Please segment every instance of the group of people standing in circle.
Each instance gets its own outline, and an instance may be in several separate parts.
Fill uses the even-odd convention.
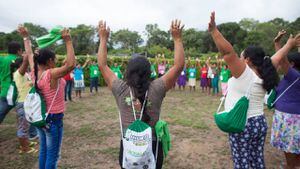
[[[207,60],[200,70],[200,82],[203,92],[210,91],[210,85],[213,89],[213,94],[219,94],[219,80],[221,80],[222,92],[226,96],[225,105],[225,110],[230,110],[240,98],[249,92],[249,107],[247,111],[247,121],[244,132],[228,134],[234,168],[265,168],[264,155],[264,146],[268,128],[264,112],[264,96],[274,88],[276,91],[278,100],[275,104],[271,134],[271,144],[275,147],[284,152],[287,164],[286,168],[299,168],[300,154],[300,70],[300,56],[298,52],[289,54],[290,50],[300,46],[300,34],[294,37],[290,36],[285,45],[281,47],[280,40],[285,33],[281,32],[275,39],[276,53],[271,57],[267,57],[262,47],[248,46],[239,56],[231,45],[218,30],[215,21],[215,13],[212,11],[208,29],[222,57],[227,66],[222,66],[220,58],[216,64]],[[64,65],[56,67],[56,55],[51,49],[41,49],[35,52],[32,51],[31,43],[27,29],[21,25],[18,30],[24,41],[25,53],[23,54],[20,44],[10,43],[8,47],[8,56],[0,59],[1,73],[1,94],[0,111],[1,123],[12,107],[8,103],[6,97],[9,85],[13,80],[19,90],[17,111],[18,115],[18,132],[24,132],[19,138],[28,139],[28,127],[25,123],[23,101],[33,84],[44,97],[48,114],[46,127],[37,127],[40,142],[39,163],[39,169],[50,169],[57,168],[57,164],[60,154],[64,127],[63,123],[65,108],[65,92],[66,82],[72,78],[65,76],[73,72],[75,90],[81,91],[84,86],[82,82],[83,78],[83,68],[88,64],[89,60],[82,66],[77,64],[69,30],[65,28],[61,34],[66,46],[67,53]],[[166,71],[163,66],[158,64],[158,78],[153,78],[153,67],[146,57],[139,56],[130,58],[123,78],[117,70],[121,68],[116,64],[113,69],[107,65],[107,46],[110,30],[103,21],[99,21],[98,30],[100,41],[97,58],[97,62],[92,63],[90,69],[91,86],[90,93],[98,85],[95,79],[101,73],[109,89],[115,98],[120,115],[121,133],[124,134],[129,125],[135,121],[136,115],[145,123],[152,128],[153,147],[157,146],[158,150],[152,149],[156,157],[156,168],[162,168],[164,158],[161,143],[153,129],[160,117],[162,103],[167,92],[174,87],[176,81],[183,89],[186,83],[181,80],[186,75],[191,89],[195,89],[196,83],[196,66],[188,62],[186,66],[182,36],[183,27],[180,21],[176,20],[171,23],[170,31],[174,42],[174,64]],[[123,145],[121,140],[120,149],[120,166],[122,169]],[[283,74],[283,78],[279,80],[278,73],[279,69]],[[131,97],[131,104],[126,101]],[[81,96],[79,91],[77,96]]]

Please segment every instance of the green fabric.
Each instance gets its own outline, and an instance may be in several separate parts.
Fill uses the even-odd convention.
[[[171,139],[169,130],[167,122],[163,121],[164,120],[160,120],[156,123],[155,127],[155,131],[157,136],[157,140],[158,139],[162,142],[162,146],[164,155],[165,158],[167,156],[169,151],[171,147]]]
[[[149,128],[150,126],[144,122],[138,119],[139,120],[136,120],[132,123],[129,125],[127,129],[129,129],[136,132],[142,132]]]
[[[123,77],[122,73],[121,72],[120,66],[114,67],[116,66],[112,66],[111,69],[116,75],[118,78],[118,79],[122,79]]]
[[[268,99],[267,97],[267,106],[270,110],[271,109],[274,107],[274,104],[273,104],[276,99],[276,93],[275,89],[272,89],[267,95]]]
[[[4,97],[4,99],[7,95],[7,92],[11,83],[10,67],[11,63],[15,61],[17,59],[17,55],[11,54],[8,55],[0,59],[0,80],[1,88],[0,97]]]
[[[43,36],[36,39],[36,41],[38,45],[39,48],[45,48],[51,45],[57,41],[61,39],[62,39],[61,32],[63,29],[63,27],[59,26],[57,26],[50,30],[49,34]]]
[[[99,69],[97,65],[92,65],[89,67],[90,73],[90,78],[99,77],[100,73]]]
[[[218,127],[223,131],[229,133],[239,133],[244,131],[247,119],[247,113],[249,105],[249,101],[245,96],[241,98],[240,98],[233,108],[228,112],[215,113],[214,115],[215,121]]]
[[[188,78],[196,78],[196,68],[189,68],[188,71]]]
[[[227,83],[230,77],[231,73],[229,69],[226,69],[222,68],[221,73],[221,78],[222,76],[221,80],[222,78],[221,82],[226,83]]]
[[[157,77],[156,68],[155,70],[155,65],[153,64],[151,64],[151,78],[156,78]]]

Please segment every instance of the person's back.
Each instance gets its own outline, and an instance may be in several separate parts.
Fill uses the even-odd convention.
[[[15,42],[10,42],[8,45],[8,55],[1,58],[0,61],[0,106],[0,125],[4,119],[6,115],[12,108],[12,106],[8,105],[7,99],[6,98],[11,82],[11,74],[10,67],[11,63],[15,61],[19,55],[20,57],[22,53],[21,45],[19,43]]]
[[[162,142],[156,138],[154,127],[159,119],[161,105],[166,92],[167,91],[172,88],[177,79],[184,67],[184,53],[181,35],[183,27],[180,26],[180,22],[176,21],[172,22],[171,31],[174,41],[175,57],[174,64],[167,73],[166,73],[160,78],[153,81],[151,79],[151,65],[146,57],[135,57],[129,60],[125,74],[125,78],[124,81],[117,78],[116,74],[107,66],[107,43],[110,30],[106,28],[106,24],[101,21],[99,23],[99,34],[100,40],[98,55],[98,62],[99,68],[107,84],[109,89],[111,89],[118,105],[122,137],[120,143],[119,163],[121,168],[132,165],[143,165],[136,168],[144,167],[161,169],[163,162],[163,155]],[[146,138],[141,138],[142,145],[135,144],[130,147],[127,145],[132,143],[133,139],[126,139],[131,137],[127,135],[124,131],[133,131],[134,133],[138,133],[138,131],[134,131],[128,127],[134,124],[138,126],[135,128],[140,128],[142,125],[147,128]],[[138,150],[143,146],[147,146],[147,149],[141,153],[147,160],[146,162],[144,158],[136,157],[130,157],[135,159],[134,163],[130,163],[129,155],[126,153],[135,151],[137,149],[129,149],[138,146]],[[158,157],[154,162],[154,155]],[[141,113],[140,121],[137,119]],[[152,137],[149,136],[151,131],[152,131]],[[142,163],[137,163],[135,160],[137,160]],[[150,131],[150,125],[152,130]]]
[[[166,90],[164,82],[162,78],[158,78],[150,83],[148,91],[148,96],[146,108],[151,120],[147,123],[152,127],[153,137],[155,137],[154,132],[154,126],[159,119],[162,102],[165,96],[166,92]],[[112,91],[115,98],[119,109],[121,113],[122,122],[124,131],[125,133],[125,129],[135,120],[133,114],[130,97],[130,87],[123,80],[117,79],[113,82]]]

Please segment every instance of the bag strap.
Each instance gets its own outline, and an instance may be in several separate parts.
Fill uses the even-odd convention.
[[[58,84],[56,92],[54,97],[48,110],[47,114],[49,114],[54,102],[54,100],[55,100],[59,90],[60,85],[59,87],[60,83],[60,78],[58,81]]]
[[[133,97],[132,93],[131,88],[129,88],[130,90],[131,103],[133,112],[134,114],[134,118],[136,121],[136,113],[133,103]],[[123,129],[122,123],[121,112],[119,111],[118,110],[119,114],[119,118],[120,124],[121,134],[122,138],[124,138]],[[141,121],[142,117],[144,110],[145,105],[148,95],[148,91],[146,91],[145,98],[142,108],[140,118]]]
[[[225,95],[219,100],[221,100],[216,113],[218,114],[219,113],[222,106],[223,105],[228,93],[228,90],[227,90]],[[254,83],[256,79],[256,76],[255,78],[250,84],[247,89],[245,96],[249,99],[250,93],[251,88],[252,88]]]
[[[295,81],[286,88],[276,99],[271,105],[272,107],[286,92],[300,79],[299,76]]]
[[[145,96],[144,102],[143,103],[142,108],[140,114],[141,112],[140,116],[140,120],[141,120],[144,112],[144,107],[145,109],[146,102],[148,95],[148,91],[146,91]],[[134,107],[133,100],[133,96],[131,88],[129,88],[130,90],[131,103],[133,112],[134,114],[134,118],[136,121],[136,111]]]

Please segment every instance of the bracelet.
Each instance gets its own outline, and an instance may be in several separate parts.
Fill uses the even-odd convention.
[[[24,41],[29,40],[29,37],[24,37],[23,39]]]

